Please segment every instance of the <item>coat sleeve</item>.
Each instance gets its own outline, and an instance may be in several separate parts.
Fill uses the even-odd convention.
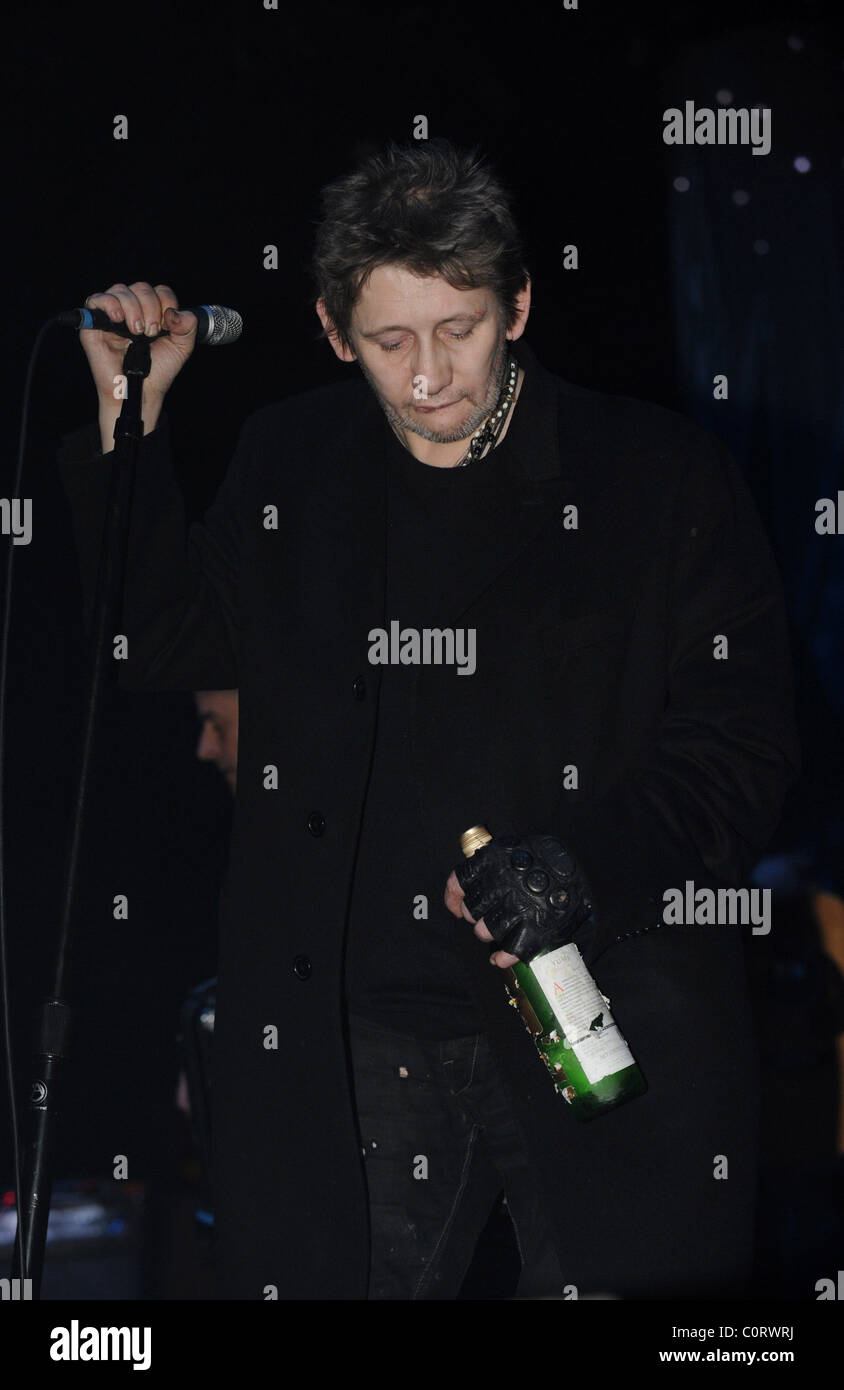
[[[668,693],[658,732],[645,758],[604,794],[572,815],[557,833],[581,864],[592,889],[595,920],[585,928],[584,957],[589,963],[614,943],[662,925],[663,892],[693,879],[696,887],[741,886],[777,826],[788,787],[800,772],[800,753],[794,718],[790,649],[782,584],[757,511],[739,468],[714,436],[695,427],[669,527],[670,539],[666,688]],[[727,638],[726,657],[715,657],[717,638]]]
[[[215,499],[202,521],[186,526],[184,501],[173,469],[167,420],[162,416],[156,429],[144,437],[136,465],[130,510],[120,629],[128,637],[128,659],[118,663],[120,687],[134,691],[163,691],[236,688],[238,684],[238,592],[241,500],[244,471],[250,454],[250,422],[244,427],[234,456]],[[90,426],[64,439],[58,461],[61,479],[69,501],[82,585],[86,627],[90,629],[96,578],[114,453],[100,454],[98,428]]]

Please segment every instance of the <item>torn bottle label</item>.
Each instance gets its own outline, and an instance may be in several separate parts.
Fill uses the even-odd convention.
[[[614,1019],[606,1001],[584,963],[576,945],[570,943],[535,958],[531,963],[533,971],[559,1024],[567,1045],[573,1050],[590,1084],[636,1063]]]

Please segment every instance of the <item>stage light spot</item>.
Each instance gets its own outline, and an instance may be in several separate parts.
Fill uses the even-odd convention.
[[[683,176],[679,176],[673,180],[673,188],[678,192],[682,193],[688,191],[690,184],[689,179]]]
[[[803,39],[795,35],[790,35],[787,40],[788,47],[794,52],[798,52],[802,51],[805,45]]]
[[[797,172],[805,173],[811,170],[811,162],[806,156],[797,156],[793,162],[793,166]]]
[[[753,245],[754,252],[759,255],[764,255],[768,254],[770,247],[769,243],[763,239],[757,239]]]
[[[732,201],[738,206],[744,206],[748,204],[750,200],[750,195],[746,190],[738,189],[731,194]]]
[[[716,101],[723,106],[727,106],[731,104],[733,100],[733,93],[728,89],[719,89],[716,93]]]

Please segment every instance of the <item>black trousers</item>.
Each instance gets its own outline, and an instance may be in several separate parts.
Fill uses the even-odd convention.
[[[520,1130],[512,1115],[484,1034],[431,1043],[408,1037],[357,1016],[349,1019],[355,1098],[368,1189],[371,1232],[370,1299],[449,1300],[457,1297],[477,1243],[499,1193],[504,1189],[522,1263],[517,1297],[562,1296],[564,1280],[543,1217]]]

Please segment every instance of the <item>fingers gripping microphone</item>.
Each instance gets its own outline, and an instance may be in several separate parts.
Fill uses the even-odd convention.
[[[202,305],[188,310],[196,315],[198,322],[196,342],[210,346],[224,345],[235,342],[242,334],[242,317],[236,310],[216,305]],[[60,326],[81,330],[96,329],[107,331],[129,339],[134,336],[124,322],[114,323],[103,310],[83,308],[60,312],[56,317],[56,323]]]

